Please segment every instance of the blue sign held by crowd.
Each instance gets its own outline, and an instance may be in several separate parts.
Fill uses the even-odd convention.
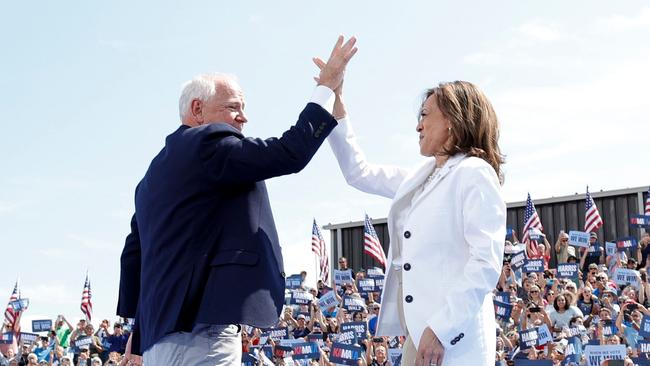
[[[353,312],[359,312],[365,310],[366,308],[364,299],[360,297],[346,296],[343,299],[343,307],[347,310]]]
[[[367,323],[365,322],[348,322],[340,325],[341,331],[342,332],[346,332],[351,330],[355,332],[356,337],[359,339],[364,339],[366,338],[367,328]]]
[[[293,290],[291,293],[290,304],[301,305],[307,305],[311,303],[314,297],[311,293],[304,291],[297,290]]]
[[[501,291],[502,292],[496,292],[495,296],[495,300],[500,302],[509,304],[511,295],[509,292],[505,292]]]
[[[496,300],[494,300],[495,313],[496,317],[500,319],[501,320],[506,321],[510,318],[513,307],[513,305],[508,303],[501,302]]]
[[[544,272],[544,260],[542,259],[525,259],[522,267],[522,271],[526,273],[539,272]]]
[[[307,359],[320,359],[320,349],[318,343],[313,343],[303,342],[301,343],[297,343],[293,345],[293,352],[292,357],[294,360]]]
[[[361,279],[357,280],[357,289],[358,289],[360,293],[364,293],[373,292],[375,291],[375,283],[374,279],[370,278],[364,278],[366,279]]]
[[[50,331],[52,327],[52,320],[48,319],[44,319],[46,320],[33,320],[32,323],[32,331],[35,332],[39,332]]]
[[[580,362],[583,353],[582,346],[582,342],[580,338],[576,336],[571,337],[567,338],[567,344],[565,348],[565,357],[562,364],[564,366],[578,366]]]
[[[566,278],[570,279],[575,278],[578,276],[578,263],[560,263],[557,267],[557,278],[561,279]]]
[[[11,332],[7,332],[5,333],[1,333],[0,336],[0,344],[11,344],[13,341],[13,333]]]
[[[537,328],[530,328],[532,329],[523,330],[519,332],[520,336],[520,347],[522,350],[537,346],[538,339],[539,337],[538,333]]]
[[[285,285],[287,289],[297,289],[301,287],[302,283],[302,278],[300,274],[295,274],[285,278]]]
[[[526,258],[526,254],[525,251],[521,251],[511,257],[511,262],[510,260],[511,267],[515,270],[517,270],[522,267]]]
[[[618,329],[615,324],[613,320],[604,320],[603,323],[603,335],[605,336],[609,336],[614,335],[618,333]]]
[[[350,345],[342,344],[337,342],[332,344],[332,347],[330,353],[330,362],[343,365],[357,365],[358,360],[362,357],[363,353],[363,349],[359,346],[355,345]]]
[[[639,352],[644,354],[646,355],[650,355],[650,340],[639,340],[637,343],[637,345]]]
[[[638,245],[637,244],[636,238],[632,237],[623,237],[625,238],[621,238],[616,241],[617,250],[620,251],[624,251],[627,249],[634,248]]]
[[[643,228],[650,228],[650,216],[646,215],[631,215],[630,218],[630,224],[632,227]]]

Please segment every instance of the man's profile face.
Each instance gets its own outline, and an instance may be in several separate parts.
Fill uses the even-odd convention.
[[[240,131],[243,129],[243,124],[248,121],[244,112],[245,104],[242,90],[236,83],[229,81],[218,81],[216,86],[217,90],[216,95],[202,103],[201,114],[202,114],[203,124],[220,123],[218,122],[226,123]]]

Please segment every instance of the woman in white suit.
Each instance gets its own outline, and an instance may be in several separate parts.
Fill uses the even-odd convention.
[[[408,335],[402,358],[402,365],[473,366],[494,364],[496,348],[496,325],[491,291],[495,288],[501,272],[506,228],[506,207],[501,195],[501,166],[503,159],[498,146],[498,121],[490,102],[478,88],[467,82],[458,81],[442,84],[427,91],[417,126],[421,154],[428,158],[412,173],[400,168],[369,164],[357,143],[338,89],[334,112],[339,124],[328,138],[347,183],[363,191],[393,199],[388,219],[391,243],[388,257],[389,261],[377,331],[377,335]]]

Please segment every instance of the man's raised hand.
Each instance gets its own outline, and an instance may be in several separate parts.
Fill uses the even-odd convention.
[[[343,80],[345,69],[348,63],[357,51],[355,46],[356,38],[352,37],[343,44],[344,38],[343,36],[339,36],[327,62],[325,62],[317,56],[313,58],[314,63],[320,68],[320,73],[316,80],[319,85],[323,85],[333,90],[337,89],[339,87]]]

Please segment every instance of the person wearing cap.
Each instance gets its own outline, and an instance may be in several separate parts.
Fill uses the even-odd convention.
[[[596,232],[591,232],[590,235],[589,248],[581,248],[581,254],[585,255],[584,263],[582,263],[583,278],[586,278],[586,274],[588,270],[589,265],[593,264],[597,265],[601,263],[601,258],[604,252],[601,244],[597,243],[598,237]]]
[[[575,256],[575,248],[568,245],[569,237],[562,229],[559,234],[557,240],[555,244],[555,248],[557,259],[557,263],[568,263],[568,258],[570,255]]]
[[[292,332],[293,334],[293,338],[296,339],[304,337],[311,333],[311,331],[306,323],[306,318],[304,314],[299,314],[295,320],[291,317],[289,321],[293,326],[294,328]]]
[[[620,310],[620,306],[616,303],[618,296],[615,290],[607,287],[603,291],[600,299],[601,305],[601,309],[609,309],[611,315],[614,319],[617,316]]]

